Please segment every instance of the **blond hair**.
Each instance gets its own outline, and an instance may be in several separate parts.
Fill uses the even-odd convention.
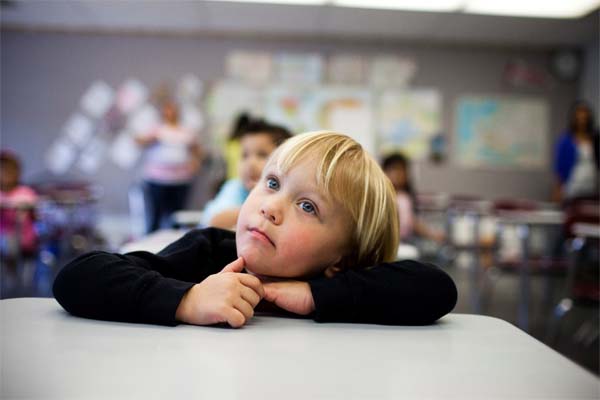
[[[273,154],[271,160],[279,171],[285,173],[308,157],[317,158],[316,180],[319,191],[331,198],[345,209],[351,218],[352,227],[350,248],[352,252],[345,257],[342,267],[350,268],[371,266],[381,262],[393,261],[396,257],[399,237],[398,215],[393,187],[375,160],[353,139],[341,133],[326,131],[318,131],[296,135],[282,144]]]

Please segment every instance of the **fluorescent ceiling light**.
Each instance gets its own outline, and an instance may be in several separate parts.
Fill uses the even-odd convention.
[[[327,0],[212,0],[215,1],[228,2],[251,3],[268,3],[273,4],[294,5],[323,5],[329,1]]]
[[[459,11],[465,0],[331,0],[330,4],[338,6],[363,8],[378,9],[390,9],[416,11],[437,11],[442,12],[455,11]]]
[[[600,7],[600,0],[212,0],[214,1],[248,3],[260,3],[306,5],[326,5],[372,9],[382,9],[433,12],[459,12],[481,14],[523,17],[554,18],[576,18],[581,17]]]
[[[463,9],[464,12],[471,13],[512,16],[531,17],[558,18],[575,18],[582,17],[600,6],[600,0],[467,0]]]

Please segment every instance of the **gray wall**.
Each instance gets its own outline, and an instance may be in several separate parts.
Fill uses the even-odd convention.
[[[502,82],[502,71],[508,59],[519,58],[546,69],[550,62],[551,49],[530,49],[507,47],[464,46],[421,43],[405,43],[341,40],[316,40],[199,36],[136,36],[3,31],[1,38],[1,121],[2,147],[12,148],[22,155],[25,166],[25,179],[34,179],[44,167],[43,157],[47,148],[58,135],[65,121],[76,108],[80,97],[93,80],[102,79],[114,87],[130,77],[136,77],[152,88],[166,79],[179,77],[188,72],[196,73],[203,80],[210,81],[222,78],[225,58],[231,49],[246,49],[275,51],[316,51],[325,55],[335,52],[356,52],[368,55],[391,53],[412,56],[418,61],[419,71],[413,86],[439,88],[443,95],[443,118],[444,130],[452,146],[453,114],[457,97],[463,94],[526,94],[543,96],[550,105],[550,144],[562,128],[568,106],[578,96],[579,82],[555,82],[546,89],[512,89]],[[462,169],[453,162],[451,149],[449,162],[437,166],[422,161],[417,167],[417,186],[420,191],[478,195],[488,198],[511,196],[544,200],[549,198],[552,179],[550,167],[543,171],[507,171]],[[110,163],[92,178],[106,188],[102,205],[103,210],[118,213],[127,211],[126,188],[138,178],[135,173],[125,173]],[[197,192],[191,203],[199,206],[205,199]]]
[[[596,117],[600,118],[600,100],[599,85],[600,65],[599,54],[600,42],[597,40],[586,44],[584,51],[582,77],[580,81],[579,94],[580,97],[588,101],[592,106]]]

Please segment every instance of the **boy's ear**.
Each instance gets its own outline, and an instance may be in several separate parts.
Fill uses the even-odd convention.
[[[339,262],[335,264],[330,266],[325,269],[324,274],[327,278],[331,278],[332,277],[338,273],[343,270]]]

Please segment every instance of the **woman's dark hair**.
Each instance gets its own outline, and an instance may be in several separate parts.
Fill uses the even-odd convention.
[[[289,130],[282,126],[270,123],[261,118],[253,118],[247,113],[241,113],[235,121],[233,129],[230,135],[230,139],[240,139],[246,135],[259,134],[268,134],[276,145],[278,146],[293,135]]]
[[[410,176],[410,161],[404,154],[400,153],[394,153],[385,157],[382,162],[382,168],[385,173],[385,170],[392,167],[398,163],[404,169],[406,182],[405,185],[405,190],[411,199],[413,204],[413,208],[416,207],[416,195]]]
[[[576,100],[571,106],[568,117],[568,129],[571,134],[575,133],[577,129],[575,116],[578,109],[585,108],[588,114],[588,119],[586,127],[586,131],[589,135],[593,135],[597,133],[595,123],[594,117],[591,106],[584,100]]]

